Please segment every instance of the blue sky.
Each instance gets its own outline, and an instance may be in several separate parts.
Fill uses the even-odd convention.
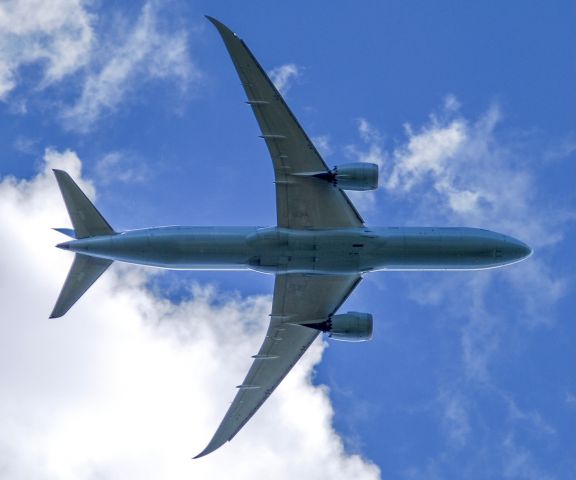
[[[209,14],[226,23],[244,39],[267,71],[275,70],[289,104],[330,165],[354,161],[374,161],[381,166],[381,189],[352,197],[370,225],[440,225],[490,228],[519,238],[534,247],[535,254],[525,262],[495,271],[450,273],[385,272],[368,275],[343,308],[374,313],[375,339],[365,344],[328,343],[311,353],[304,372],[314,369],[313,384],[329,388],[305,390],[309,395],[325,394],[318,416],[327,415],[321,431],[334,432],[331,444],[346,466],[360,460],[363,474],[384,478],[463,478],[564,479],[576,476],[575,285],[576,68],[574,2],[363,2],[361,9],[354,3],[169,1],[88,3],[61,0],[41,9],[24,0],[0,6],[0,194],[5,204],[3,234],[5,249],[32,258],[51,258],[41,270],[50,286],[27,319],[32,329],[45,322],[70,258],[51,247],[60,237],[47,234],[34,243],[24,239],[33,219],[67,223],[46,166],[65,165],[80,177],[111,224],[118,229],[175,224],[204,225],[272,225],[275,221],[273,174],[268,154],[220,36],[202,15]],[[251,328],[268,306],[274,278],[254,273],[193,272],[153,273],[119,268],[90,297],[118,289],[150,310],[139,321],[165,329],[166,317],[184,322],[184,312],[211,312],[240,322],[239,341],[260,343],[264,330]],[[27,352],[29,338],[12,330],[29,291],[13,285],[6,269],[1,278],[10,312],[2,322],[5,342],[15,334]],[[218,478],[224,474],[216,463],[229,462],[243,449],[242,433],[212,463],[182,469]],[[156,446],[153,441],[115,461],[89,471],[115,478],[125,457],[140,461]],[[232,384],[213,390],[224,399],[203,428],[213,430],[234,393]],[[211,362],[210,357],[193,359],[194,327],[182,324],[183,361]],[[178,433],[190,456],[203,447],[208,437],[182,428]],[[81,395],[67,394],[62,418],[90,403],[89,384]],[[3,390],[12,389],[14,405],[2,404],[7,413],[29,391],[5,380]],[[274,402],[251,433],[246,429],[246,446],[259,431],[274,434],[263,422],[276,406]],[[24,478],[22,464],[0,460],[0,468]],[[238,359],[251,355],[231,339],[225,344]],[[313,478],[322,474],[303,460],[300,474]],[[183,382],[205,375],[189,364]],[[119,317],[102,338],[108,342],[124,319]],[[99,362],[85,360],[95,378],[101,377]],[[82,338],[81,318],[75,318],[73,338]],[[185,425],[194,427],[202,416],[197,410]],[[298,393],[308,377],[296,371]],[[253,475],[256,467],[243,463],[242,474]],[[138,347],[144,359],[151,344],[143,342]],[[23,447],[16,458],[29,459],[32,453]],[[26,277],[42,275],[22,267],[19,272]],[[19,413],[29,419],[37,404]],[[53,464],[55,474],[45,478],[66,478]],[[106,307],[124,312],[125,303]],[[22,376],[33,375],[23,363]],[[230,366],[220,358],[214,365]],[[209,377],[199,387],[208,388]]]

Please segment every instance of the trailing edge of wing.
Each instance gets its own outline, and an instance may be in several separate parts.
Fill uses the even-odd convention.
[[[238,390],[233,402],[210,442],[203,451],[194,458],[199,458],[214,451],[233,438],[268,398],[300,358],[320,332],[315,330],[297,325],[281,324],[271,324],[265,340],[258,355],[262,357],[270,357],[263,361],[259,357],[255,359],[242,385],[237,386]]]
[[[319,333],[316,329],[287,322],[309,319],[327,318],[336,311],[360,281],[361,277],[357,275],[343,275],[335,276],[323,275],[313,276],[297,274],[288,274],[276,276],[273,305],[270,324],[263,343],[225,416],[213,437],[204,450],[194,458],[199,458],[213,452],[236,435],[268,398],[312,343]]]

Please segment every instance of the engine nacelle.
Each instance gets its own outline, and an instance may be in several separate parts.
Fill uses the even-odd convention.
[[[354,163],[338,165],[331,171],[335,185],[342,189],[360,191],[375,190],[378,186],[378,182],[379,170],[377,165],[372,163],[359,162]]]
[[[370,340],[372,336],[373,326],[373,318],[371,314],[358,312],[349,312],[345,314],[334,315],[324,322],[311,324],[304,324],[308,327],[323,331],[330,337],[335,340],[354,342],[365,341]]]

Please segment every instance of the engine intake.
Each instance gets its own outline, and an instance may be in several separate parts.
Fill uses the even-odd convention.
[[[329,337],[335,340],[353,342],[366,341],[372,339],[373,325],[373,318],[371,314],[358,312],[348,312],[345,314],[334,315],[324,322],[313,324],[306,324],[307,327],[313,328],[327,333]]]
[[[342,189],[360,191],[365,191],[377,189],[378,183],[379,170],[377,165],[372,163],[359,162],[340,165],[336,166],[332,171],[332,178],[335,185]]]

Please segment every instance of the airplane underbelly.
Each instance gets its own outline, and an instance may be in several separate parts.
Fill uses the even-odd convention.
[[[290,254],[276,255],[266,255],[256,256],[250,259],[249,264],[249,268],[259,272],[270,273],[299,273],[322,274],[346,274],[357,273],[359,270],[359,253],[347,251],[325,253],[317,251],[306,251],[304,252],[291,252]]]

